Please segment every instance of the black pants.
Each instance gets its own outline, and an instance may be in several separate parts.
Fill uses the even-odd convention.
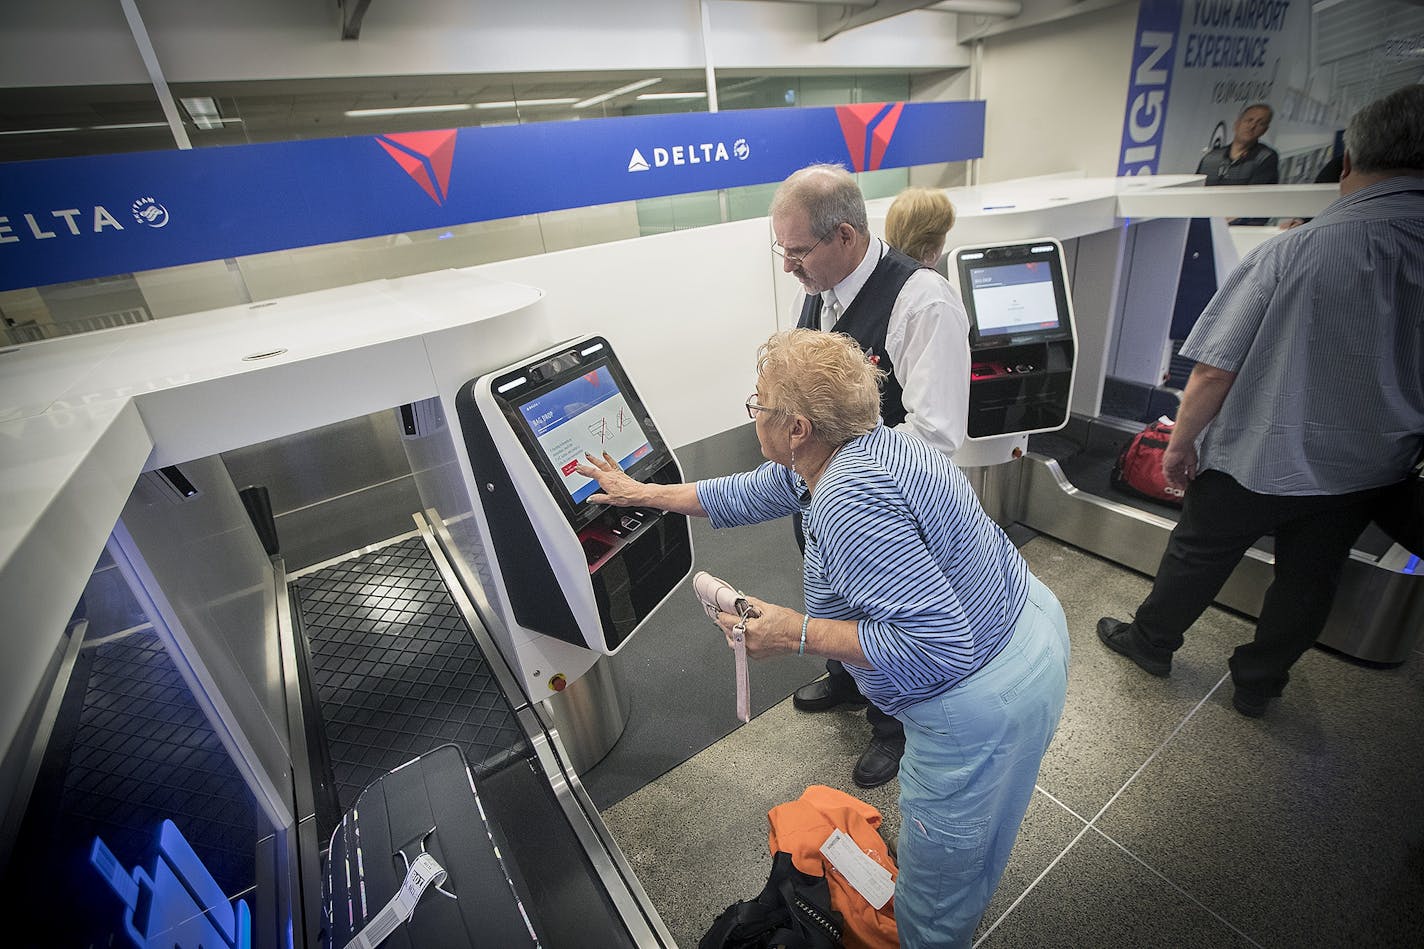
[[[898,719],[884,712],[867,699],[866,714],[867,720],[871,726],[874,738],[899,743],[902,747],[905,739],[903,725]],[[840,661],[829,658],[826,662],[827,672],[832,684],[832,688],[844,695],[855,695],[864,698],[853,678]],[[793,517],[793,527],[798,547],[804,555],[805,541],[801,515],[798,511]]]
[[[882,711],[872,702],[867,701],[866,710],[866,717],[872,729],[873,738],[903,744],[905,739],[903,725],[897,718]],[[861,694],[855,681],[840,661],[829,658],[826,662],[826,669],[835,689],[845,694]]]
[[[1370,520],[1372,507],[1381,488],[1341,495],[1309,496],[1262,495],[1248,490],[1228,475],[1211,469],[1198,476],[1186,490],[1182,517],[1170,537],[1149,596],[1138,609],[1133,625],[1151,647],[1168,654],[1182,646],[1184,633],[1209,606],[1251,544],[1270,531],[1275,533],[1275,577],[1267,590],[1253,641],[1236,648],[1229,663],[1235,685],[1244,690],[1268,696],[1279,696],[1289,677],[1288,668],[1312,645],[1323,628],[1353,542]]]

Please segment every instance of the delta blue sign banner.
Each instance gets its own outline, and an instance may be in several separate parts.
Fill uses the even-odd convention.
[[[0,291],[555,210],[776,182],[810,162],[840,162],[855,172],[970,159],[982,156],[985,103],[973,102],[895,103],[648,116],[435,131],[0,164]]]
[[[1119,175],[1156,174],[1160,165],[1170,88],[1183,9],[1183,0],[1142,0],[1139,12],[1118,170]]]

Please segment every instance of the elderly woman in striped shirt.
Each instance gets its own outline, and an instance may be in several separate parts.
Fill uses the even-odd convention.
[[[902,766],[895,913],[903,947],[967,945],[997,884],[1034,789],[1038,769],[1065,706],[1069,643],[1064,613],[1052,593],[1035,578],[1007,536],[982,510],[965,477],[939,452],[912,434],[888,428],[878,418],[880,372],[848,336],[799,329],[776,334],[759,350],[757,391],[747,404],[766,463],[750,472],[683,485],[643,484],[630,479],[607,455],[579,469],[603,489],[593,500],[624,506],[654,507],[709,518],[715,527],[745,525],[802,512],[806,531],[804,613],[748,596],[761,613],[744,627],[749,655],[812,654],[843,661],[866,696],[905,724],[907,743]],[[724,613],[718,621],[728,633],[738,618]]]

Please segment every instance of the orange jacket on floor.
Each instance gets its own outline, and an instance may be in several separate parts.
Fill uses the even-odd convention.
[[[778,805],[769,812],[770,829],[769,846],[772,853],[783,851],[791,854],[795,867],[803,873],[827,877],[833,909],[843,915],[845,924],[843,940],[846,949],[895,949],[899,944],[892,899],[882,910],[875,910],[829,863],[819,850],[836,828],[849,835],[864,852],[896,877],[897,867],[877,829],[882,819],[877,809],[848,794],[829,787],[810,786],[798,800]]]

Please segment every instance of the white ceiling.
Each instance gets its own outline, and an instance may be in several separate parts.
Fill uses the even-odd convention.
[[[173,97],[212,97],[225,121],[220,128],[198,129],[184,117],[194,146],[264,142],[431,128],[431,114],[390,115],[377,118],[348,117],[345,112],[363,109],[518,101],[521,105],[442,114],[443,125],[495,124],[706,108],[704,100],[637,101],[637,94],[705,91],[705,77],[699,69],[676,72],[620,72],[381,77],[227,83],[173,83]],[[140,85],[0,89],[0,161],[171,148],[174,141],[152,86]],[[1314,3],[1312,40],[1316,75],[1332,86],[1331,97],[1342,100],[1345,114],[1379,95],[1424,78],[1424,0],[1318,0]],[[796,91],[797,77],[718,71],[719,98],[726,109],[784,104],[787,90]],[[654,77],[658,83],[581,110],[566,105],[523,105],[529,99],[587,99],[627,84]],[[876,5],[875,0],[802,0],[823,4],[822,23],[864,14]],[[925,3],[882,0],[881,12],[931,5]],[[1030,6],[991,0],[956,0],[1005,9]],[[999,31],[1030,21],[1028,16],[1000,20]],[[1104,0],[1082,0],[1081,8],[1101,6]],[[3,134],[36,129],[56,129],[43,133]]]

